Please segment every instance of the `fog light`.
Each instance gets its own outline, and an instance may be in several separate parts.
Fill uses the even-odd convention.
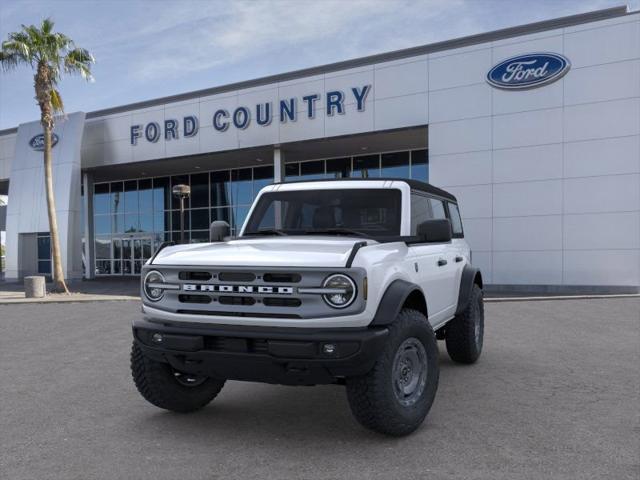
[[[154,333],[152,337],[152,341],[155,343],[162,343],[163,339],[163,338],[162,334],[158,333]]]
[[[335,344],[327,343],[328,344],[323,344],[322,351],[323,349],[323,353],[328,354],[334,354],[336,351],[336,346]]]

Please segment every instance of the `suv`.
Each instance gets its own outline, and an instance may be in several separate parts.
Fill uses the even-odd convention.
[[[407,435],[422,423],[434,400],[439,376],[437,339],[444,340],[451,359],[461,363],[474,363],[482,350],[484,317],[481,273],[471,265],[471,253],[465,239],[455,196],[423,182],[392,179],[348,179],[275,184],[261,189],[237,238],[229,238],[229,225],[221,221],[211,225],[211,243],[162,246],[143,268],[141,288],[143,319],[134,321],[131,365],[134,382],[144,398],[159,408],[188,413],[203,407],[217,396],[227,379],[291,385],[345,384],[349,403],[356,420],[369,429],[391,435]]]

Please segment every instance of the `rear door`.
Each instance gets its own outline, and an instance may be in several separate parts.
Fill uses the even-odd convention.
[[[458,205],[451,202],[447,202],[447,208],[449,217],[451,221],[453,238],[452,242],[452,246],[454,250],[454,260],[456,271],[456,284],[459,288],[461,278],[463,270],[466,264],[470,262],[470,252],[469,247],[464,238],[464,232]]]
[[[450,317],[455,309],[454,304],[454,296],[457,301],[457,288],[455,295],[452,291],[455,276],[454,255],[450,243],[415,243],[410,245],[410,260],[414,262],[416,273],[417,282],[421,287],[425,294],[429,316],[429,320],[432,325],[437,325]],[[411,198],[411,234],[416,235],[417,225],[426,220],[437,218],[446,218],[443,201],[437,200],[432,205],[430,198],[414,191]]]
[[[458,267],[459,263],[456,260],[458,250],[453,240],[450,242],[440,244],[442,251],[437,263],[438,267],[442,270],[444,288],[446,288],[446,306],[443,315],[443,319],[447,319],[454,315],[457,307],[457,303],[459,284]],[[430,197],[429,202],[431,207],[432,217],[435,219],[449,219],[447,208],[443,200]]]

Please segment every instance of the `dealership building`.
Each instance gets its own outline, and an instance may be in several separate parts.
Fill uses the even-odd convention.
[[[563,291],[638,292],[640,284],[640,13],[617,7],[446,41],[98,111],[70,113],[56,124],[53,151],[54,187],[64,270],[69,278],[134,275],[163,241],[180,239],[180,212],[170,189],[177,184],[191,185],[185,219],[186,238],[192,242],[207,242],[209,222],[225,219],[237,233],[259,188],[274,182],[321,178],[384,177],[419,179],[449,191],[458,198],[474,263],[482,270],[485,283],[497,288]],[[43,172],[41,127],[36,121],[0,132],[0,195],[8,195],[8,205],[0,209],[0,228],[6,232],[6,280],[52,271]]]

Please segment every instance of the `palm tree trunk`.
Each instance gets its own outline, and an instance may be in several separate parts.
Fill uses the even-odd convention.
[[[52,259],[53,291],[69,293],[65,280],[62,265],[55,204],[55,200],[53,191],[52,160],[52,127],[48,124],[44,124],[44,139],[45,143],[44,156],[44,162],[45,180],[47,203],[48,216],[50,231]]]

